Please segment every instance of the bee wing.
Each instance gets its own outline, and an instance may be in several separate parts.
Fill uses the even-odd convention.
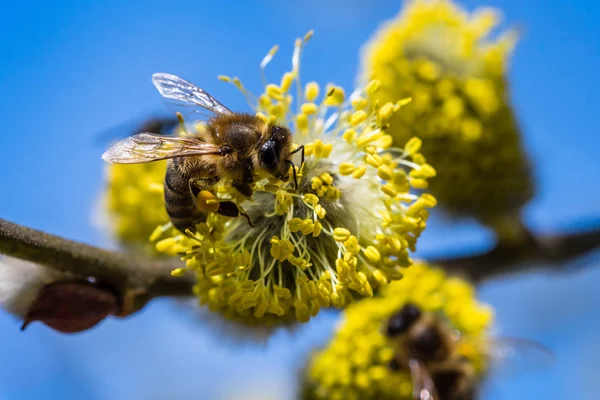
[[[217,114],[232,114],[232,111],[226,107],[201,88],[175,75],[164,73],[155,73],[152,77],[153,83],[163,97],[175,100],[185,105],[194,105],[211,111]]]
[[[512,375],[524,372],[529,372],[543,369],[552,365],[556,360],[555,355],[551,350],[542,344],[531,340],[513,337],[498,337],[486,340],[484,352],[489,356],[490,360],[489,369],[496,374],[505,375]]]
[[[103,160],[112,163],[122,164],[145,163],[170,158],[186,156],[217,155],[222,154],[222,148],[209,143],[205,143],[194,137],[172,137],[159,135],[148,133],[141,133],[122,140],[111,146],[102,156]]]
[[[439,400],[439,396],[436,389],[432,378],[426,366],[417,360],[411,359],[408,363],[411,374],[413,389],[413,400]]]

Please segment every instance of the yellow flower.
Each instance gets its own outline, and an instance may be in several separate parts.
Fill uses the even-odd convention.
[[[411,378],[405,366],[391,367],[392,360],[399,351],[396,342],[384,333],[389,319],[405,305],[410,303],[450,325],[460,333],[457,349],[459,355],[467,357],[477,373],[481,374],[485,368],[485,339],[493,319],[492,308],[476,300],[474,287],[460,279],[446,276],[443,271],[425,264],[418,263],[407,269],[403,279],[392,283],[383,288],[377,297],[352,304],[343,313],[343,319],[329,344],[311,358],[306,370],[303,399],[398,399],[413,400]]]
[[[108,213],[108,226],[117,241],[122,245],[129,246],[148,251],[154,256],[158,254],[154,248],[148,240],[155,231],[158,235],[162,231],[170,228],[169,221],[164,205],[164,189],[163,185],[167,162],[161,161],[147,164],[107,164],[105,171],[105,190],[103,194],[102,205]],[[146,132],[158,134],[183,134],[185,130],[176,118],[148,118],[131,134]]]
[[[265,82],[265,92],[256,98],[236,78],[220,77],[238,87],[258,116],[266,120],[276,120],[294,131],[295,146],[305,146],[305,161],[301,168],[299,152],[294,160],[299,187],[295,191],[293,178],[284,183],[266,175],[256,180],[251,200],[241,199],[229,183],[222,181],[212,189],[221,200],[234,202],[244,211],[255,226],[251,226],[245,218],[231,218],[209,212],[206,223],[198,224],[196,233],[163,236],[156,246],[161,252],[183,255],[186,267],[197,275],[196,293],[201,303],[229,318],[252,324],[266,325],[296,320],[304,323],[326,306],[343,307],[355,297],[372,296],[373,287],[401,278],[401,269],[410,265],[409,251],[413,251],[418,237],[425,226],[429,208],[436,204],[432,195],[411,193],[411,171],[434,170],[429,166],[411,161],[424,156],[416,152],[410,155],[404,150],[388,152],[391,140],[382,122],[406,102],[373,103],[363,88],[348,96],[343,89],[330,83],[322,91],[314,81],[302,86],[300,79],[300,55],[311,34],[296,41],[291,71],[285,73],[279,84]],[[368,111],[353,109],[353,100],[362,96],[368,104]],[[275,54],[276,46],[261,63],[261,72]],[[384,118],[379,115],[379,108],[385,109]]]
[[[166,161],[152,163],[123,165],[125,164],[108,164],[106,171],[106,188],[104,193],[105,205],[108,210],[112,228],[117,239],[124,244],[136,246],[148,246],[150,235],[158,225],[167,223],[169,219],[165,210],[163,195],[163,184],[166,168]]]
[[[405,97],[412,97],[412,103],[389,118],[390,127],[386,132],[393,136],[395,146],[403,146],[415,135],[423,140],[423,153],[436,168],[438,176],[431,180],[431,193],[436,196],[444,209],[453,214],[473,216],[500,231],[512,229],[504,223],[506,219],[515,221],[520,209],[533,196],[534,190],[529,163],[522,146],[518,124],[511,108],[506,77],[506,63],[516,41],[516,33],[509,30],[496,39],[490,38],[490,31],[498,24],[499,12],[488,8],[479,8],[470,14],[449,0],[415,0],[408,3],[398,16],[381,27],[364,49],[361,79],[364,83],[377,78],[381,85],[372,89],[372,97],[382,104]],[[418,179],[421,171],[412,171],[411,177]]]

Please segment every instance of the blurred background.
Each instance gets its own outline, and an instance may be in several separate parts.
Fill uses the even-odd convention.
[[[315,34],[304,55],[303,80],[330,81],[349,89],[354,85],[359,63],[359,49],[382,22],[396,15],[402,4],[397,1],[313,0],[282,2],[268,0],[260,2],[127,2],[108,1],[2,2],[0,16],[0,106],[3,190],[0,199],[0,218],[99,246],[111,247],[107,233],[97,227],[92,215],[103,187],[104,165],[100,157],[106,146],[95,141],[98,133],[124,123],[167,112],[150,79],[152,72],[168,72],[183,76],[207,90],[233,110],[245,110],[246,104],[235,88],[218,81],[217,74],[238,75],[249,89],[259,89],[258,63],[274,43],[282,47],[269,68],[275,80],[288,68],[295,38],[314,28]],[[265,344],[223,338],[221,329],[201,322],[188,310],[162,299],[125,321],[107,320],[91,331],[73,336],[61,335],[38,323],[21,333],[18,320],[0,312],[0,399],[249,399],[293,399],[297,371],[309,350],[326,342],[334,326],[336,313],[324,313],[294,332],[278,332]],[[525,221],[534,231],[546,233],[582,229],[600,221],[599,142],[597,118],[600,60],[600,4],[578,1],[523,2],[515,0],[478,2],[472,0],[460,2],[469,9],[482,5],[497,7],[504,12],[503,27],[518,26],[523,33],[510,63],[511,96],[523,133],[525,146],[533,162],[538,194],[525,210]],[[497,333],[537,340],[555,351],[557,362],[549,368],[515,376],[491,376],[483,399],[546,399],[595,398],[600,388],[596,368],[600,353],[600,292],[600,253],[594,253],[573,262],[567,275],[538,272],[487,282],[480,287],[480,298],[496,307]],[[419,242],[418,257],[448,256],[482,251],[492,245],[492,234],[472,220],[455,221],[436,214]]]

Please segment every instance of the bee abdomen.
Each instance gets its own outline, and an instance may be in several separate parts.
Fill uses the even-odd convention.
[[[181,173],[176,163],[169,162],[165,176],[164,191],[165,207],[172,223],[177,229],[183,232],[187,229],[194,230],[196,224],[206,220],[206,215],[196,210],[196,200],[189,187],[189,179],[185,175]]]

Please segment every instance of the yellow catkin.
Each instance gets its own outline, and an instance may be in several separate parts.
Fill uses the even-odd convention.
[[[457,278],[449,278],[440,270],[425,264],[419,263],[407,269],[403,279],[386,285],[380,290],[379,295],[348,306],[343,313],[342,321],[328,344],[310,358],[303,377],[302,398],[307,400],[344,399],[373,399],[412,400],[412,380],[406,364],[394,369],[390,368],[391,361],[404,359],[396,356],[402,350],[400,341],[389,338],[385,333],[388,320],[409,302],[451,329],[456,329],[460,334],[456,352],[475,369],[474,379],[482,379],[485,373],[486,357],[485,339],[493,321],[493,313],[490,307],[478,301],[470,284]],[[387,278],[378,271],[377,281],[386,282]]]
[[[450,0],[416,0],[406,4],[399,14],[379,29],[365,47],[361,80],[366,83],[372,99],[383,105],[379,112],[379,120],[390,122],[386,131],[393,139],[393,146],[403,148],[407,154],[415,156],[422,151],[423,158],[436,168],[422,171],[422,176],[433,177],[429,188],[445,210],[452,214],[472,216],[495,229],[501,240],[519,230],[518,213],[535,193],[530,164],[522,144],[520,129],[512,110],[507,76],[508,62],[516,40],[516,33],[512,31],[492,35],[500,20],[500,12],[490,8],[481,8],[469,12]],[[389,103],[410,96],[413,102],[395,112],[389,114]],[[419,188],[429,187],[424,182],[417,180],[412,183]],[[445,43],[438,47],[430,43]]]
[[[387,151],[393,141],[387,132],[400,110],[401,101],[379,102],[373,98],[380,84],[374,81],[347,102],[345,89],[330,84],[320,93],[320,86],[314,81],[300,87],[300,59],[309,36],[296,40],[291,70],[274,83],[266,83],[263,93],[252,96],[238,78],[223,79],[237,87],[252,105],[261,122],[289,128],[294,134],[291,149],[299,150],[289,157],[294,166],[278,165],[276,171],[256,170],[249,199],[225,178],[199,193],[196,204],[203,220],[184,234],[163,224],[148,231],[156,250],[181,260],[181,266],[172,273],[177,276],[190,271],[196,278],[194,293],[202,305],[226,318],[247,325],[270,326],[308,321],[326,307],[344,308],[358,299],[373,296],[380,287],[402,278],[404,268],[412,264],[410,253],[426,225],[428,210],[435,202],[434,197],[416,196],[410,183],[422,184],[435,172],[419,152]],[[140,210],[144,210],[147,193],[125,188],[120,200],[134,204]],[[381,368],[362,374],[359,383],[363,386],[371,377],[382,378]],[[275,54],[275,47],[261,62],[261,71],[266,78],[265,69]],[[152,199],[163,201],[161,190],[152,189]],[[192,135],[204,127],[193,123],[187,131]],[[164,211],[164,204],[160,203],[150,212]],[[127,179],[128,184],[142,180],[133,176]],[[145,183],[149,187],[158,185],[153,180]]]
[[[159,225],[166,224],[169,220],[164,207],[163,183],[166,170],[166,161],[152,163],[123,165],[119,164],[111,164],[107,166],[107,183],[104,199],[111,222],[111,229],[116,239],[125,244],[129,245],[146,247],[151,252],[151,246],[148,242],[148,238],[153,234]]]

